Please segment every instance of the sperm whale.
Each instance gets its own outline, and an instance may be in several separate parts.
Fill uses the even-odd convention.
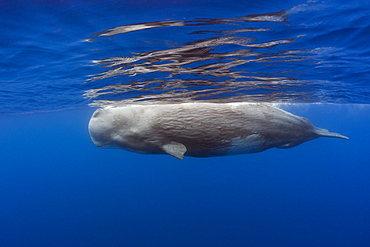
[[[98,109],[93,113],[88,126],[91,139],[94,144],[99,147],[121,148],[130,151],[147,154],[168,154],[182,160],[184,156],[207,157],[254,153],[263,151],[274,147],[279,148],[291,148],[307,141],[321,137],[330,137],[348,139],[346,136],[316,127],[307,119],[290,113],[267,103],[252,103],[241,102],[237,103],[191,103],[169,104],[137,105],[131,105],[119,107],[109,107]]]

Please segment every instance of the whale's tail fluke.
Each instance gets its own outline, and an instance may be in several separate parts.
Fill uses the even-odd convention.
[[[334,138],[349,139],[349,138],[345,136],[338,133],[336,133],[330,132],[326,129],[315,127],[315,131],[317,135],[318,134],[321,137],[330,137]]]

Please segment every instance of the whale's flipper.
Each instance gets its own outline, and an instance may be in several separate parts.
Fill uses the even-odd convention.
[[[343,135],[336,133],[330,132],[326,129],[315,127],[315,130],[316,134],[317,134],[321,137],[329,137],[345,139],[349,139],[349,138]]]
[[[187,151],[187,148],[183,144],[176,142],[172,141],[171,143],[165,144],[161,146],[162,150],[166,152],[168,154],[172,156],[181,160],[183,160],[185,152]]]

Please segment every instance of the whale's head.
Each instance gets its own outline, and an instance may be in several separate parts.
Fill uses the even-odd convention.
[[[146,128],[146,121],[141,120],[142,114],[141,110],[145,108],[129,107],[122,107],[116,108],[113,107],[109,108],[102,108],[95,111],[90,120],[88,127],[90,136],[93,143],[98,147],[117,148],[125,149],[131,151],[141,152],[141,151],[149,148],[145,142],[145,138],[142,134]]]
[[[130,136],[132,136],[132,130],[133,123],[132,115],[130,111],[126,111],[125,108],[121,108],[119,112],[114,108],[103,108],[95,111],[91,118],[88,126],[89,132],[91,139],[96,146],[100,147],[119,148],[130,149]]]

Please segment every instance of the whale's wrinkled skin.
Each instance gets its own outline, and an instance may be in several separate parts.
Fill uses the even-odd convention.
[[[297,116],[266,103],[184,103],[180,104],[146,105],[133,105],[129,106],[104,108],[96,110],[89,123],[89,132],[94,145],[101,147],[107,147],[120,148],[135,152],[150,154],[168,154],[182,160],[184,156],[205,157],[219,156],[260,152],[274,147],[279,148],[290,148],[319,137],[332,137],[349,139],[345,136],[313,126],[308,119]]]

